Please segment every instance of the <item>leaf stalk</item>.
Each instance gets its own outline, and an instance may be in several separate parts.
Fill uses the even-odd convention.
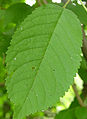
[[[84,8],[87,13],[87,8],[86,7],[83,3],[82,0],[79,0],[81,4]]]
[[[66,0],[68,1],[64,4],[63,8],[67,8],[66,7],[69,3],[71,0]]]

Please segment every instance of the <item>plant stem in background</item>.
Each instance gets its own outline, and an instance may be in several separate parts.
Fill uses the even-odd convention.
[[[4,83],[0,83],[0,87],[4,87],[6,85]]]
[[[84,8],[86,11],[87,13],[87,8],[86,7],[83,3],[82,0],[79,0],[81,4]]]
[[[66,7],[69,3],[71,0],[66,0],[68,1],[64,4],[63,8],[67,8]]]
[[[40,7],[42,4],[40,0],[36,0],[36,1],[39,5]]]
[[[49,3],[45,0],[43,0],[44,4],[48,4]]]
[[[5,8],[0,7],[1,10],[5,10]]]
[[[76,96],[77,99],[79,104],[80,104],[81,107],[87,107],[82,100],[79,94],[78,93],[75,83],[74,85],[73,83],[72,87]]]

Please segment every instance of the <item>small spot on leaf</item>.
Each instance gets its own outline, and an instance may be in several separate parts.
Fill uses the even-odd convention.
[[[36,67],[32,67],[32,70],[36,69],[34,68]]]

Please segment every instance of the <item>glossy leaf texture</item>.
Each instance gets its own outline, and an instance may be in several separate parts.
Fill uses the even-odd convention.
[[[8,50],[6,60],[7,64],[8,76],[6,80],[6,84],[9,96],[9,97],[14,104],[15,104],[15,108],[14,119],[21,119],[27,115],[47,108],[52,106],[58,101],[60,97],[64,95],[65,91],[67,91],[70,86],[73,82],[73,78],[78,70],[80,63],[81,58],[80,57],[81,51],[82,37],[81,26],[79,21],[76,16],[73,12],[58,6],[49,4],[36,9],[32,14],[27,17],[17,30],[14,35],[11,42],[11,45]]]

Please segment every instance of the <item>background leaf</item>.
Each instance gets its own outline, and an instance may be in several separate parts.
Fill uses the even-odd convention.
[[[75,111],[76,118],[79,119],[87,119],[87,109],[83,107],[77,107]]]
[[[87,13],[83,7],[83,6],[78,4],[78,3],[73,4],[71,3],[66,6],[66,8],[74,12],[77,16],[81,23],[85,25],[87,25]],[[60,4],[58,4],[59,5],[63,7],[64,6],[64,3],[60,3]],[[57,4],[57,3],[56,3]]]
[[[87,82],[87,63],[84,57],[82,57],[81,65],[79,70],[79,74],[82,79],[86,84]]]
[[[25,17],[31,13],[32,13],[33,8],[28,5],[24,3],[17,3],[12,5],[6,10],[5,17],[5,25],[9,24],[7,23],[12,23],[19,24],[23,21]]]
[[[67,119],[65,118],[70,119],[76,119],[75,116],[74,112],[75,114],[74,109],[69,109],[67,110],[66,110],[59,112],[60,113],[56,115],[55,119]]]
[[[4,54],[5,54],[9,45],[10,45],[10,41],[12,37],[12,36],[14,33],[14,32],[18,26],[24,19],[28,15],[31,13],[33,12],[31,11],[35,8],[33,8],[28,5],[24,3],[18,3],[11,5],[8,9],[4,10],[0,10],[0,19],[1,17],[0,22],[1,27],[2,25],[2,29],[0,29],[1,30],[0,37],[0,55],[2,58],[4,52]]]
[[[11,39],[9,35],[5,35],[1,33],[0,34],[0,56],[3,57],[3,56],[7,50],[7,48],[9,45]]]
[[[77,4],[75,5],[69,4],[68,3],[67,8],[73,11],[78,17],[82,24],[87,25],[87,13],[83,7],[82,5]]]
[[[55,119],[67,119],[65,118],[70,119],[87,119],[87,109],[83,107],[75,107],[77,108],[72,108],[59,112],[60,113],[56,115]]]

